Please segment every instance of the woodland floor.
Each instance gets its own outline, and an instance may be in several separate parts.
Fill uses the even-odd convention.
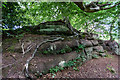
[[[55,72],[56,76],[53,77],[56,78],[118,78],[118,71],[119,69],[120,70],[119,68],[118,70],[118,58],[120,56],[112,55],[108,56],[110,57],[101,57],[97,59],[93,59],[89,61],[88,61],[81,66],[77,67],[80,70],[78,71],[73,70],[73,68],[71,67],[60,72],[60,71],[56,73]],[[25,57],[25,58],[21,58],[22,54],[18,53],[3,53],[2,62],[3,64],[1,65],[5,68],[2,69],[3,78],[24,78],[24,75],[22,73],[23,65],[24,65],[26,60],[28,56]],[[42,78],[52,78],[53,76],[53,75],[49,73],[47,74],[42,76]],[[114,69],[115,73],[109,72],[111,71],[106,68],[108,67],[112,67]],[[10,66],[4,67],[9,64],[13,64],[14,62],[15,64]]]
[[[93,59],[86,62],[81,66],[78,66],[79,71],[74,71],[72,67],[67,68],[62,71],[57,72],[55,76],[53,77],[56,78],[118,78],[118,74],[120,76],[118,73],[118,72],[120,69],[120,67],[118,67],[118,59],[120,56],[115,55],[111,55],[110,54],[109,52],[105,54],[108,54],[111,56],[107,57],[100,57],[97,59]],[[24,55],[22,53],[18,53],[5,51],[5,53],[3,50],[2,57],[2,77],[5,78],[24,78],[24,76],[22,72],[24,64],[25,64],[27,59],[32,56],[30,55],[32,54],[26,54],[25,57],[21,57]],[[41,78],[51,78],[54,76],[50,73],[47,74],[42,76]],[[112,73],[109,69],[108,71],[107,67],[112,67],[114,69],[115,73]],[[5,46],[7,46],[11,44],[9,41],[9,44],[5,44]]]
[[[74,69],[71,67],[62,71],[63,72],[57,72],[55,77],[53,78],[118,78],[118,56],[114,55],[110,55],[112,56],[110,57],[103,58],[103,57],[97,59],[93,59],[89,61],[88,61],[81,66],[77,67],[79,70],[79,71],[72,70]],[[107,67],[111,67],[110,66],[115,70],[115,73],[110,72],[107,68]],[[52,78],[53,76],[52,74],[48,74],[43,77],[45,78]]]

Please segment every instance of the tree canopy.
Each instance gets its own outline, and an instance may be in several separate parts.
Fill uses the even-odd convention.
[[[104,37],[110,37],[110,35],[114,36],[114,38],[117,38],[119,34],[118,33],[118,32],[120,28],[119,20],[120,16],[120,2],[98,2],[99,1],[95,2],[57,2],[3,2],[2,4],[3,26],[1,26],[5,29],[13,29],[18,28],[22,26],[30,26],[37,25],[43,22],[50,21],[56,21],[62,19],[63,21],[64,17],[69,17],[70,22],[73,27],[78,30],[91,32],[101,34],[105,33]],[[102,34],[101,37],[103,36]]]

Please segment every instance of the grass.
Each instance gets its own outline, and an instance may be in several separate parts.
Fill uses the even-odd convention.
[[[108,66],[106,67],[108,71],[109,70],[111,73],[115,74],[113,73],[116,73],[115,69],[113,67],[109,66],[108,68]]]

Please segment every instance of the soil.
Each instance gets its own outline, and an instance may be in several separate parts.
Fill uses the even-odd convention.
[[[72,68],[74,67],[71,67],[60,72],[55,73],[55,76],[52,76],[54,75],[50,73],[42,77],[45,78],[54,78],[52,77],[57,78],[118,78],[118,56],[114,55],[112,55],[111,58],[109,57],[104,58],[102,57],[98,59],[93,59],[89,61],[88,61],[81,66],[80,66],[76,68],[80,71],[76,71]],[[115,73],[113,73],[109,70],[108,69],[107,67],[112,67],[115,71]]]
[[[60,71],[54,74],[56,75],[54,76],[50,73],[47,74],[42,76],[42,78],[54,78],[52,77],[57,78],[118,78],[118,57],[120,57],[115,55],[111,55],[108,57],[101,57],[97,59],[93,59],[89,61],[87,61],[81,66],[79,66],[76,68],[80,70],[78,71],[73,70],[73,68],[71,67],[67,68],[62,71]],[[4,68],[2,70],[2,75],[3,73],[2,77],[5,78],[24,78],[24,76],[22,72],[23,68],[23,66],[25,63],[25,62],[30,55],[25,56],[27,57],[22,58],[22,53],[3,53],[2,61],[2,65]],[[113,73],[109,70],[108,69],[107,67],[110,67],[108,68],[112,67],[114,69],[115,73]],[[7,66],[8,65],[10,66]]]

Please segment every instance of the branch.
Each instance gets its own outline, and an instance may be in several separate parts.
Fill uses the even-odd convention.
[[[40,46],[48,42],[52,42],[60,40],[64,40],[64,38],[58,37],[58,38],[51,40],[47,40],[42,42],[38,44],[31,57],[27,60],[26,64],[25,64],[23,69],[25,77],[30,78],[31,80],[31,76],[29,74],[29,69],[28,71],[29,63],[33,58],[34,58],[35,54]]]
[[[103,8],[100,10],[106,10],[114,7],[120,4],[120,2],[111,7],[107,8]]]
[[[91,2],[90,4],[86,5],[83,4],[83,2],[74,2],[80,9],[86,12],[91,12],[89,13],[97,12],[101,10],[105,10],[110,9],[114,7],[115,7],[115,6],[120,4],[120,2],[111,7],[105,8],[101,8],[107,6],[107,5],[111,5],[111,3],[101,4],[103,5],[98,4],[98,2]],[[91,3],[97,3],[95,8],[90,8],[90,6],[95,6]],[[98,7],[98,8],[97,9],[97,7]]]
[[[106,4],[97,4],[98,6],[103,7],[108,6],[106,5],[110,5],[112,4],[107,2]]]

